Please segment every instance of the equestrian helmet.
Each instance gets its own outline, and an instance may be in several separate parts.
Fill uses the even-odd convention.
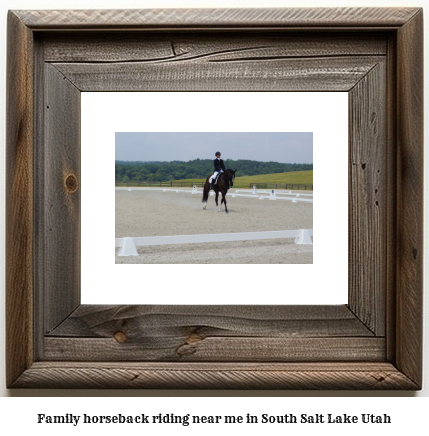
[[[220,155],[222,154],[218,151],[215,153],[215,156]]]

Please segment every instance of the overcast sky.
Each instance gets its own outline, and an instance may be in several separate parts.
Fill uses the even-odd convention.
[[[242,159],[264,161],[272,161],[284,163],[313,163],[313,133],[309,132],[235,133],[188,133],[130,132],[115,132],[115,159],[127,161],[169,161],[176,160],[187,161],[197,159],[215,159],[215,151],[220,151],[223,159],[231,159],[235,160]]]

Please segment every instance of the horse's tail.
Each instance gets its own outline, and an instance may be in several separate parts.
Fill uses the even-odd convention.
[[[210,185],[207,179],[203,190],[203,195],[202,202],[205,203],[208,201],[209,193],[210,189]]]

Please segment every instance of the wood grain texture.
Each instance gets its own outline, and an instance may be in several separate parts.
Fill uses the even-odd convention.
[[[45,348],[44,361],[72,361],[91,362],[110,361],[115,362],[123,360],[125,355],[129,362],[137,361],[168,362],[286,362],[319,362],[323,361],[338,362],[350,361],[373,362],[383,362],[385,358],[385,339],[372,337],[352,338],[343,337],[335,338],[315,337],[277,338],[269,337],[248,337],[244,336],[228,337],[217,335],[202,337],[197,333],[191,333],[187,336],[182,334],[179,329],[170,329],[170,336],[163,336],[158,332],[149,331],[145,336],[127,338],[122,331],[118,331],[109,339],[65,338],[45,338]]]
[[[185,338],[191,335],[197,335],[202,339],[209,336],[232,337],[339,337],[366,337],[375,335],[344,305],[328,306],[244,306],[195,306],[185,305],[181,306],[157,305],[108,306],[100,305],[82,305],[50,332],[49,336],[64,337],[113,338],[116,332],[121,331],[131,340],[137,340],[142,337],[156,336],[160,339],[170,336],[174,331]]]
[[[272,31],[255,33],[249,32],[232,33],[228,32],[214,34],[201,32],[192,34],[169,32],[163,32],[162,34],[108,33],[101,32],[88,36],[77,33],[63,38],[61,36],[53,38],[50,34],[43,34],[45,62],[57,62],[60,58],[62,62],[73,63],[163,62],[202,61],[230,61],[263,59],[268,60],[290,58],[316,58],[350,56],[366,56],[387,55],[386,37],[376,34],[363,35],[357,40],[351,33],[339,33],[336,37],[329,34],[288,34]],[[110,49],[106,52],[106,40]]]
[[[66,363],[44,362],[35,364],[17,380],[14,387],[49,388],[67,388],[130,389],[243,389],[251,390],[262,389],[311,389],[315,390],[328,389],[348,390],[359,389],[383,390],[396,389],[416,389],[416,385],[389,363],[319,363],[268,363],[231,363],[219,364],[213,363],[203,364],[184,363],[173,365],[169,363],[87,363]]]
[[[349,307],[369,329],[377,335],[385,335],[386,276],[387,272],[386,257],[387,236],[386,229],[387,212],[389,203],[387,196],[386,182],[388,175],[386,133],[387,129],[385,103],[387,98],[385,81],[386,71],[386,62],[380,62],[360,81],[352,89],[349,94],[349,244]]]
[[[45,81],[46,85],[44,100],[45,137],[44,174],[44,216],[43,253],[46,263],[45,278],[44,282],[45,308],[44,322],[45,332],[51,330],[66,318],[80,303],[80,188],[80,91],[72,84],[56,69],[51,65],[45,64]]]
[[[423,155],[423,13],[421,10],[414,18],[398,31],[398,67],[397,72],[398,82],[402,84],[397,95],[397,133],[398,163],[397,244],[397,299],[397,334],[396,339],[398,367],[420,385],[422,378],[422,352],[423,268]]]
[[[8,13],[7,75],[7,93],[8,109],[5,114],[7,127],[6,136],[6,260],[6,353],[7,365],[6,380],[9,385],[32,364],[33,349],[33,279],[34,275],[33,254],[33,194],[34,190],[33,177],[33,75],[33,54],[31,33],[13,14]]]
[[[386,292],[385,296],[386,300],[386,330],[388,333],[386,336],[386,359],[394,362],[396,349],[396,319],[396,242],[397,220],[396,212],[397,204],[397,136],[396,132],[397,126],[397,102],[396,98],[397,90],[396,84],[397,80],[396,67],[397,69],[397,52],[396,35],[392,34],[388,37],[387,70],[386,88],[387,94],[386,106],[391,109],[387,111],[386,116],[387,127],[386,132],[386,137],[387,177],[385,182],[386,190],[386,195],[389,200],[386,206],[386,215],[387,219],[385,224],[387,237],[386,256]]]
[[[106,359],[113,361],[121,360],[125,351],[129,361],[318,361],[322,360],[339,361],[349,360],[382,361],[385,356],[385,338],[376,338],[346,306],[135,306],[100,306],[81,306],[60,325],[49,334],[45,341],[45,360],[84,361]]]
[[[320,8],[254,9],[151,9],[129,10],[48,10],[14,11],[27,26],[33,29],[107,29],[152,29],[160,27],[164,30],[169,27],[189,29],[196,28],[219,28],[226,27],[230,29],[236,27],[279,27],[283,29],[306,28],[332,28],[336,27],[355,28],[394,28],[402,25],[406,22],[417,12],[417,8],[350,8],[341,7],[337,8]]]
[[[43,339],[46,331],[44,315],[45,301],[44,291],[46,287],[45,282],[45,272],[48,264],[45,254],[45,248],[46,242],[44,237],[45,233],[45,190],[40,188],[44,187],[45,173],[45,154],[47,151],[45,145],[45,113],[46,109],[45,94],[45,73],[44,52],[43,44],[34,43],[34,79],[35,83],[34,98],[34,106],[35,120],[34,149],[33,153],[34,165],[34,183],[36,187],[34,194],[34,209],[33,213],[34,233],[34,269],[39,272],[34,276],[34,289],[33,293],[34,305],[34,346],[33,359],[38,360],[41,358],[40,353],[43,348]]]
[[[375,63],[383,61],[379,57],[333,58],[309,59],[304,58],[281,60],[257,59],[233,62],[210,61],[206,62],[130,63],[101,64],[93,63],[54,63],[55,67],[65,75],[77,87],[83,91],[89,92],[106,91],[117,92],[166,91],[245,91],[252,89],[263,91],[348,91],[372,69]]]

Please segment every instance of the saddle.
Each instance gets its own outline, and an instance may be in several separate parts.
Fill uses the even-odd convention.
[[[213,185],[217,184],[217,182],[219,178],[219,177],[222,173],[220,171],[214,179],[212,179],[212,183]]]

